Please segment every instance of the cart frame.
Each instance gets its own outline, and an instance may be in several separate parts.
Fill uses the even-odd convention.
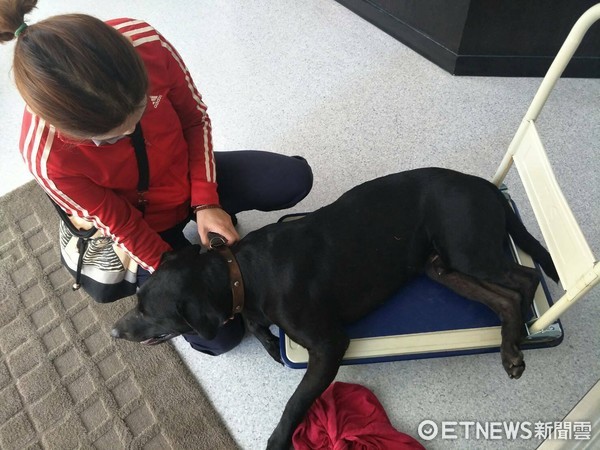
[[[565,293],[555,304],[529,324],[529,334],[533,335],[547,329],[569,308],[600,282],[600,264],[592,252],[557,182],[535,124],[550,94],[590,27],[600,19],[600,2],[586,11],[575,24],[552,63],[518,129],[492,181],[499,187],[514,163],[523,184],[543,236],[556,267]]]

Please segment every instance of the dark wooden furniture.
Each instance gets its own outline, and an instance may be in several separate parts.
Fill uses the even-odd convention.
[[[337,0],[337,1],[444,69],[456,75],[509,76],[543,76],[577,19],[589,8],[600,0]],[[600,78],[600,25],[596,24],[588,32],[563,76],[571,77]]]

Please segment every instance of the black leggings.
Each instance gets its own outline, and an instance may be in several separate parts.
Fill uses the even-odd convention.
[[[303,199],[311,191],[313,179],[311,169],[304,158],[298,156],[290,157],[269,152],[248,150],[249,151],[215,152],[219,200],[223,209],[231,215],[250,210],[271,211],[285,209],[293,206]],[[235,318],[220,328],[219,332],[214,340],[205,340],[194,334],[183,335],[194,349],[210,355],[217,355],[227,352],[239,344],[244,334],[244,326],[240,316],[236,314]],[[163,240],[170,244],[173,249],[177,250],[190,244],[183,234],[183,230],[189,221],[185,221],[172,228],[160,233]],[[151,274],[140,267],[138,271],[138,285],[143,284]]]
[[[249,150],[245,151],[214,152],[217,170],[217,179],[219,199],[224,210],[231,214],[252,210],[271,211],[289,208],[295,205],[308,195],[312,187],[313,180],[311,168],[303,157],[296,156],[290,157],[269,152]]]

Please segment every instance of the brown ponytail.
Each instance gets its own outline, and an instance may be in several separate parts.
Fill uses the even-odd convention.
[[[37,0],[0,0],[0,42],[7,42],[15,38],[15,32],[24,22],[24,17],[34,9],[37,3]]]
[[[13,63],[14,77],[17,88],[27,104],[35,113],[64,133],[77,138],[88,138],[106,133],[122,125],[129,116],[138,110],[146,95],[148,88],[148,80],[143,62],[130,41],[113,28],[96,18],[80,14],[54,16],[29,26],[17,38]],[[14,38],[14,32],[23,22],[24,16],[34,8],[38,0],[0,0],[0,35],[3,42]]]

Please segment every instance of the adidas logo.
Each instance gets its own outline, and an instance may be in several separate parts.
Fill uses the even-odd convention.
[[[158,106],[162,98],[162,95],[157,95],[159,96],[150,96],[150,99],[152,103],[154,108],[156,109]]]

